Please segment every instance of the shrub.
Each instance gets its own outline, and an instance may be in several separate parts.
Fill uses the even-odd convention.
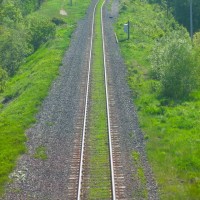
[[[155,46],[151,58],[152,69],[151,72],[152,77],[160,81],[162,86],[162,94],[166,97],[176,99],[180,99],[184,98],[188,96],[192,90],[196,88],[197,73],[197,68],[192,50],[192,45],[189,36],[184,29],[182,30],[174,31],[170,34],[160,39]]]
[[[2,22],[6,24],[8,26],[14,25],[12,24],[14,23],[18,23],[23,20],[22,16],[21,11],[18,7],[16,7],[14,3],[9,1],[2,5],[1,12],[1,18]]]
[[[16,30],[5,28],[1,28],[0,26],[0,62],[3,67],[3,69],[7,71],[9,75],[14,75],[14,74],[19,67],[22,62],[23,62],[25,57],[31,53],[32,49],[28,42],[28,38],[26,32],[23,30]]]
[[[200,49],[200,32],[196,32],[194,35],[193,40],[195,48],[196,47]]]
[[[199,64],[197,68],[196,73],[198,76],[198,81],[197,79],[198,87],[200,87],[200,65],[199,67],[200,63],[200,32],[196,32],[193,39],[194,52],[196,60],[196,64],[197,63]]]
[[[125,11],[128,9],[128,4],[127,0],[123,0],[122,2],[121,0],[120,7],[120,12]]]
[[[27,15],[32,12],[38,9],[43,1],[44,0],[17,0],[18,2],[18,8],[19,6],[21,10],[23,15]],[[17,2],[16,3],[17,5]]]
[[[55,17],[54,17],[53,17],[51,21],[55,24],[58,25],[62,25],[67,23],[61,18]]]
[[[41,18],[41,16],[33,15],[35,16],[30,16],[27,20],[27,22],[31,37],[31,42],[34,47],[34,49],[36,49],[43,43],[47,42],[47,41],[55,36],[56,28],[55,24],[53,23],[49,20],[45,18]]]

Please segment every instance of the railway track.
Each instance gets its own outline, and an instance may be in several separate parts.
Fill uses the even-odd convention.
[[[110,71],[109,70],[107,64],[104,29],[103,12],[105,1],[99,0],[94,6],[91,29],[90,42],[90,47],[88,55],[88,70],[86,75],[85,73],[85,81],[82,82],[81,89],[83,98],[80,99],[80,109],[76,124],[74,145],[70,175],[68,183],[68,199],[78,199],[76,200],[85,199],[127,199],[125,183],[123,172],[123,165],[121,161],[120,145],[119,140],[120,135],[119,131],[117,115],[115,104],[112,81],[108,79]],[[106,128],[102,128],[99,132],[105,132],[106,136],[106,140],[100,141],[99,138],[93,138],[92,133],[93,120],[90,113],[92,113],[94,109],[95,100],[93,100],[93,90],[100,89],[94,87],[96,78],[98,82],[103,82],[104,91],[105,99],[101,98],[99,106],[104,103],[103,110],[105,106],[106,119],[105,120]],[[95,54],[97,57],[102,55],[102,73],[96,77],[94,68],[95,62]],[[96,36],[98,39],[98,34],[101,34],[101,52],[97,55],[95,51],[95,45]],[[97,165],[90,160],[94,160],[95,155],[100,155],[103,161],[100,160],[94,161],[101,164]],[[102,151],[101,148],[101,144],[98,148],[98,150],[93,148],[97,145],[95,142],[99,140],[102,144]],[[98,29],[94,27],[98,26],[98,15],[100,21],[99,25],[101,26],[99,33],[97,34]],[[103,146],[106,142],[107,147]]]

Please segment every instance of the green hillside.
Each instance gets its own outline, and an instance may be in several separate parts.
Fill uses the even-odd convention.
[[[0,70],[0,80],[2,88],[0,95],[0,194],[3,193],[5,183],[9,181],[8,176],[15,166],[17,157],[26,151],[25,144],[26,138],[24,132],[35,120],[35,116],[43,99],[44,99],[47,94],[52,82],[58,74],[58,70],[62,60],[65,50],[69,46],[71,34],[76,26],[77,20],[84,16],[86,10],[90,2],[89,0],[82,1],[80,0],[72,1],[76,4],[71,6],[64,0],[50,0],[44,2],[40,7],[30,6],[30,14],[26,15],[18,6],[15,6],[18,14],[23,17],[19,23],[11,20],[11,26],[8,22],[8,19],[4,19],[4,23],[0,25],[0,41],[7,41],[6,38],[10,39],[13,33],[16,37],[12,39],[14,42],[7,42],[6,49],[10,44],[10,51],[17,51],[15,55],[16,59],[14,63],[8,63],[5,56],[4,58],[0,57],[2,67]],[[32,35],[26,40],[20,37],[21,32],[19,31],[21,27]],[[67,16],[63,16],[59,15],[60,9],[65,9]],[[21,51],[23,47],[27,47],[28,54]],[[1,55],[3,55],[3,46],[0,45]],[[7,51],[9,60],[12,55],[9,51]],[[16,43],[21,44],[20,47],[16,47]],[[3,75],[6,75],[6,82]],[[38,9],[39,8],[39,10],[35,12],[31,12]],[[28,33],[24,36],[30,36]],[[7,64],[8,65],[2,65],[2,63]]]
[[[116,24],[116,30],[122,54],[125,60],[128,72],[127,79],[130,86],[133,92],[134,99],[139,115],[140,126],[142,128],[147,145],[146,149],[150,163],[153,169],[158,186],[161,199],[200,199],[200,101],[199,74],[200,76],[199,43],[199,32],[194,37],[194,42],[192,43],[189,37],[187,30],[178,24],[170,13],[167,15],[166,9],[157,4],[149,4],[148,1],[132,0],[121,0],[119,19]],[[127,40],[127,35],[123,30],[123,25],[130,19],[130,40]]]

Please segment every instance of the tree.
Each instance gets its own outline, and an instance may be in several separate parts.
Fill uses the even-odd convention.
[[[3,24],[7,26],[13,26],[14,23],[18,23],[22,21],[23,19],[21,12],[21,11],[18,7],[17,8],[13,2],[9,2],[5,4],[4,4],[1,9],[1,14],[0,12],[1,17],[0,17],[2,21],[0,22]]]
[[[36,15],[29,17],[27,20],[27,25],[30,31],[31,38],[31,42],[34,47],[34,49],[36,49],[43,43],[47,42],[47,41],[55,36],[56,27],[54,23],[53,23],[49,20],[44,18],[40,18],[42,17]]]
[[[150,3],[157,3],[165,7],[166,7],[167,10],[171,10],[174,16],[179,23],[185,26],[188,30],[189,32],[190,28],[190,18],[191,20],[190,13],[190,6],[193,5],[193,12],[192,17],[193,15],[193,31],[196,32],[200,27],[200,1],[198,0],[159,0],[149,0]]]
[[[32,51],[32,49],[28,42],[28,38],[25,30],[17,30],[5,28],[0,27],[0,62],[3,68],[3,69],[7,71],[9,75],[14,75],[14,74],[24,60],[26,56],[30,54]]]
[[[2,70],[6,71],[10,76],[14,75],[18,68],[23,63],[25,58],[33,52],[33,50],[38,48],[41,43],[46,42],[50,38],[54,36],[55,32],[55,25],[48,20],[44,19],[40,19],[40,16],[29,17],[29,23],[26,23],[26,15],[38,9],[41,4],[44,0],[0,0],[0,64],[2,67],[1,73],[2,75]]]
[[[151,58],[152,68],[151,74],[152,74],[154,78],[161,82],[162,89],[162,93],[166,98],[181,99],[187,97],[193,89],[195,89],[197,86],[198,73],[197,72],[198,68],[195,62],[195,58],[192,51],[192,45],[188,33],[184,30],[177,31],[173,31],[171,34],[160,39],[155,47]]]

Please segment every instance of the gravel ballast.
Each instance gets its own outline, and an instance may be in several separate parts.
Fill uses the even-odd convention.
[[[63,60],[63,64],[60,68],[60,74],[56,81],[53,84],[48,96],[45,100],[38,115],[36,124],[26,132],[27,138],[28,138],[27,147],[28,153],[22,156],[19,160],[15,171],[10,175],[14,182],[7,186],[6,193],[3,199],[8,200],[43,200],[47,199],[58,200],[66,200],[67,194],[67,182],[69,174],[70,164],[72,152],[74,136],[74,130],[76,118],[79,108],[79,103],[82,78],[85,78],[84,73],[88,67],[88,59],[90,40],[92,16],[92,13],[96,0],[93,0],[88,10],[84,19],[79,22],[77,28],[72,37],[71,44]],[[47,156],[47,160],[35,159],[34,156],[35,152],[38,147],[42,147],[46,152]]]
[[[148,163],[145,150],[145,143],[142,132],[139,127],[136,110],[133,103],[132,93],[127,83],[126,78],[127,74],[126,67],[120,52],[119,46],[116,41],[116,39],[113,28],[115,20],[117,19],[119,6],[119,0],[113,0],[110,12],[105,5],[104,10],[104,26],[106,49],[106,54],[108,63],[110,80],[109,80],[113,86],[115,102],[117,110],[119,122],[120,132],[120,144],[123,162],[125,166],[123,166],[126,183],[127,193],[128,198],[137,200],[142,199],[146,199],[143,194],[139,194],[145,191],[147,192],[148,199],[157,200],[158,198],[157,189],[157,185],[155,181],[149,164]],[[138,152],[140,156],[140,165],[143,169],[146,181],[145,186],[141,184],[141,180],[134,179],[133,177],[137,170],[138,166],[136,166],[133,160],[132,155],[132,151]]]
[[[85,79],[85,75],[88,65],[92,15],[94,6],[97,0],[93,0],[88,10],[84,19],[79,22],[77,28],[72,37],[71,44],[64,57],[63,64],[60,68],[60,75],[53,84],[48,96],[45,100],[37,117],[37,121],[35,125],[29,129],[26,133],[28,139],[27,146],[28,153],[23,155],[19,160],[15,170],[10,176],[14,181],[7,186],[5,195],[1,200],[66,200],[68,189],[68,183],[70,168],[70,164],[75,136],[74,131],[79,110],[81,96],[81,85]],[[120,53],[119,47],[116,42],[113,27],[113,23],[117,17],[118,13],[119,0],[113,0],[112,6],[110,12],[104,5],[104,13],[106,49],[106,55],[108,59],[109,73],[110,81],[114,87],[114,96],[116,104],[119,122],[120,134],[120,145],[122,157],[124,165],[124,173],[126,181],[127,195],[128,199],[134,199],[139,200],[143,198],[134,196],[140,186],[140,182],[131,178],[136,169],[131,155],[133,150],[139,152],[141,160],[141,164],[146,178],[146,184],[144,189],[148,191],[148,199],[157,200],[158,198],[156,181],[155,183],[152,172],[147,160],[145,150],[145,144],[143,136],[138,124],[137,115],[132,99],[132,94],[126,82],[126,68]],[[47,155],[47,159],[43,160],[34,158],[35,153],[38,147],[42,147]],[[134,133],[134,138],[129,134]]]

